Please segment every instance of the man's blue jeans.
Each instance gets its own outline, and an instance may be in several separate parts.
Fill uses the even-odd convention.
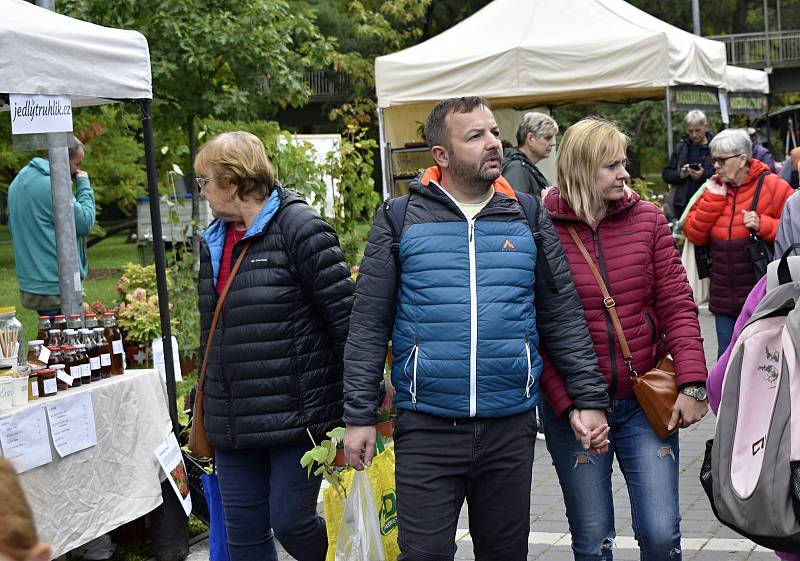
[[[576,439],[568,421],[556,417],[548,404],[544,405],[546,444],[557,472],[564,497],[572,540],[575,561],[613,560],[612,546],[615,538],[613,492],[611,481],[613,456],[615,455],[625,478],[631,503],[633,532],[638,542],[642,561],[678,561],[682,560],[681,545],[679,499],[679,443],[678,432],[663,440],[658,437],[635,399],[613,400],[613,412],[609,416],[609,452],[598,455],[584,450]]]
[[[317,515],[316,509],[321,480],[318,476],[309,478],[299,463],[300,457],[311,447],[307,444],[262,449],[226,450],[217,448],[215,456],[228,536],[228,545],[231,561],[277,561],[278,557],[274,543],[275,536],[291,556],[299,561],[324,561],[327,550],[327,538],[325,521]]]

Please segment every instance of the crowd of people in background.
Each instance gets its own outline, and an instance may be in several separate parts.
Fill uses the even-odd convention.
[[[553,152],[559,125],[548,114],[525,113],[516,134],[517,146],[503,153],[499,128],[485,99],[471,97],[442,100],[429,113],[424,132],[435,164],[411,183],[408,195],[385,202],[376,214],[354,285],[334,232],[300,197],[280,185],[260,140],[246,133],[226,133],[209,141],[196,157],[197,182],[217,218],[202,237],[200,301],[205,362],[205,422],[216,456],[232,561],[276,558],[275,536],[296,559],[322,561],[326,553],[325,523],[315,512],[320,477],[307,478],[298,462],[311,434],[316,440],[343,418],[346,463],[360,471],[371,464],[375,453],[377,415],[388,342],[392,345],[396,417],[394,437],[400,560],[453,559],[459,518],[465,499],[476,560],[527,559],[533,451],[538,432],[543,432],[562,488],[575,560],[612,559],[616,535],[611,472],[614,457],[625,475],[642,559],[681,559],[679,431],[699,421],[708,412],[706,364],[697,308],[668,220],[681,217],[685,235],[694,244],[709,246],[713,267],[710,309],[715,316],[720,354],[730,344],[735,319],[756,279],[740,252],[751,233],[772,244],[792,187],[774,172],[746,130],[726,130],[714,136],[702,111],[687,114],[685,132],[662,176],[671,186],[666,213],[628,188],[627,138],[617,125],[599,118],[585,118],[565,130],[556,158],[556,182],[550,182],[536,166]],[[679,392],[666,427],[655,427],[632,392],[631,375],[654,368],[667,353],[673,358]]]
[[[375,429],[388,342],[392,341],[395,426],[396,481],[401,561],[453,559],[458,520],[466,499],[476,560],[525,560],[528,552],[531,475],[537,433],[543,432],[562,489],[575,560],[611,560],[616,536],[611,470],[614,457],[626,478],[641,559],[681,559],[679,431],[701,420],[708,410],[706,365],[697,307],[669,222],[680,225],[689,243],[708,247],[712,264],[709,309],[714,314],[719,355],[730,347],[736,320],[757,280],[743,250],[754,236],[782,250],[800,239],[798,184],[800,148],[792,150],[779,173],[769,151],[752,141],[753,131],[732,128],[713,135],[701,110],[687,113],[685,131],[661,177],[671,186],[663,210],[628,188],[627,135],[614,122],[585,117],[565,130],[556,157],[556,181],[550,182],[536,166],[553,152],[560,127],[550,115],[525,113],[516,132],[517,147],[503,151],[497,121],[482,97],[441,100],[426,117],[425,134],[435,164],[411,183],[408,196],[386,201],[376,214],[355,284],[334,231],[298,194],[282,187],[260,139],[246,132],[225,133],[204,144],[195,161],[196,182],[216,218],[202,237],[199,282],[203,359],[200,379],[204,425],[215,453],[231,561],[277,560],[275,537],[296,560],[323,561],[327,548],[325,521],[315,512],[321,478],[308,475],[299,462],[310,441],[345,421],[344,449],[348,464],[359,471],[371,464],[375,450]],[[9,208],[23,304],[47,315],[59,307],[47,160],[36,158],[21,172],[9,190]],[[8,469],[0,460],[1,557],[22,561],[47,559],[50,550],[38,543],[29,508]],[[667,427],[654,427],[632,389],[631,376],[654,368],[667,353],[672,357],[679,392]],[[77,193],[73,203],[78,234],[85,237],[94,222],[94,200],[87,174],[80,169],[85,149],[78,143],[69,153]]]

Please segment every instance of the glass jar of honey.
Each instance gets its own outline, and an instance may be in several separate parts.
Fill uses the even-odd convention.
[[[65,372],[71,377],[72,384],[70,386],[75,387],[82,385],[82,368],[79,362],[75,346],[64,346],[62,349],[64,353]]]
[[[83,343],[78,343],[76,346],[76,356],[82,377],[81,384],[87,384],[91,383],[91,371],[88,354]]]
[[[83,327],[83,323],[81,319],[81,314],[71,314],[67,316],[67,324],[69,329],[73,329],[75,330],[79,329]]]
[[[27,363],[34,368],[43,368],[49,359],[49,348],[45,352],[44,341],[42,340],[33,340],[28,342]]]
[[[124,373],[124,353],[122,336],[120,331],[116,324],[116,319],[113,312],[106,312],[103,314],[104,326],[104,336],[111,346],[111,375],[119,375]]]
[[[29,374],[28,381],[28,400],[31,401],[39,399],[39,380],[38,373],[41,369],[39,370],[34,370]]]
[[[57,329],[61,331],[68,328],[67,320],[65,315],[56,315],[53,319],[53,328]]]
[[[37,370],[38,382],[39,397],[49,397],[57,394],[56,371],[47,367],[46,369]]]
[[[38,316],[38,327],[36,339],[44,341],[47,337],[49,331],[52,327],[49,316]]]
[[[52,366],[49,367],[55,371],[56,377],[57,391],[61,392],[71,388],[72,384],[72,380],[68,372],[64,363],[50,365]]]
[[[111,346],[104,334],[104,327],[96,327],[94,330],[94,340],[99,350],[100,364],[100,370],[101,378],[107,378],[111,376]]]

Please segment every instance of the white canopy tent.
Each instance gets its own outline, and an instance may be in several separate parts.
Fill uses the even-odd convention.
[[[526,109],[574,103],[650,99],[663,97],[670,86],[695,85],[720,89],[725,87],[726,54],[723,43],[702,38],[665,23],[621,0],[496,0],[478,12],[450,29],[418,45],[376,59],[375,70],[384,164],[391,155],[385,148],[387,144],[396,147],[418,139],[417,128],[436,101],[447,97],[479,95],[488,99],[496,113],[504,140],[512,141],[520,112],[514,111],[503,117],[503,109]]]
[[[0,0],[0,111],[9,111],[9,94],[69,95],[74,107],[96,105],[116,101],[131,101],[140,105],[147,167],[147,181],[153,227],[154,249],[170,412],[174,428],[178,431],[174,376],[164,250],[162,234],[151,113],[152,89],[149,49],[145,36],[135,31],[107,28],[52,12],[21,0]]]
[[[755,69],[745,68],[727,65],[725,75],[725,89],[730,92],[751,92],[756,93],[769,94],[769,77],[767,73],[763,71]]]
[[[151,75],[149,51],[145,36],[135,31],[113,29],[74,19],[36,6],[22,0],[0,0],[0,93],[56,95],[71,94],[73,106],[97,105],[111,100],[152,99]]]

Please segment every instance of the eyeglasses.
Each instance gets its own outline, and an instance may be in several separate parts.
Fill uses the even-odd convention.
[[[204,188],[208,183],[214,179],[213,177],[207,177],[209,178],[201,177],[196,177],[195,180],[194,180],[198,188]]]
[[[712,157],[711,160],[712,164],[717,165],[723,166],[727,160],[744,155],[743,153],[738,153],[740,154],[737,154],[725,157]]]

